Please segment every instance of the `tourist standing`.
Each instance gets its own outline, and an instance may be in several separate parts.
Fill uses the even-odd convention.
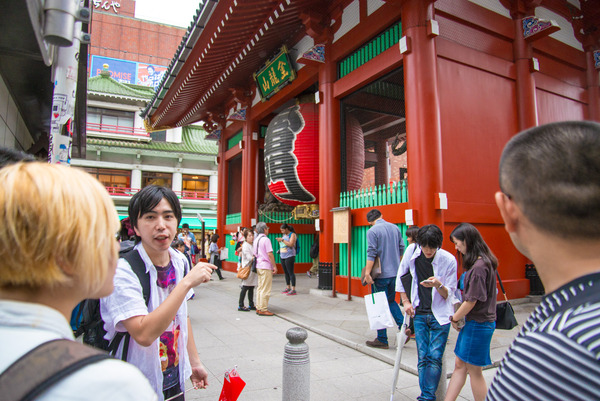
[[[281,225],[282,237],[276,238],[280,246],[280,252],[281,264],[285,275],[286,287],[281,293],[290,296],[296,295],[296,278],[294,270],[296,251],[297,235],[294,231],[292,226],[285,223]]]
[[[261,316],[273,316],[274,314],[268,310],[268,306],[272,284],[273,274],[277,274],[277,268],[274,257],[271,243],[268,237],[269,229],[266,223],[260,221],[256,226],[257,235],[254,240],[253,247],[253,253],[255,258],[257,258],[257,271],[258,277],[257,300],[256,304],[257,310],[257,314]]]
[[[455,245],[459,260],[466,271],[464,278],[463,303],[450,319],[454,329],[458,330],[459,334],[455,348],[455,368],[446,393],[446,400],[456,400],[469,375],[472,392],[475,401],[483,401],[488,390],[482,372],[483,367],[491,364],[490,349],[491,340],[495,329],[496,311],[496,270],[498,262],[479,232],[474,226],[468,223],[461,223],[451,232],[450,239]],[[467,318],[464,327],[460,328],[459,323],[463,318]]]
[[[256,310],[254,299],[254,289],[258,283],[258,275],[250,269],[248,277],[241,282],[241,289],[239,301],[238,311],[245,311]],[[243,232],[244,241],[241,247],[241,259],[242,257],[241,266],[237,269],[239,270],[244,267],[251,267],[254,258],[253,251],[254,231],[245,228]],[[248,295],[248,301],[249,307],[244,307],[244,299],[247,293]]]

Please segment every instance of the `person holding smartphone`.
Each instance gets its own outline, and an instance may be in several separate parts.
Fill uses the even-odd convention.
[[[397,275],[396,286],[396,291],[400,293],[405,312],[414,318],[418,356],[418,374],[421,393],[417,400],[436,400],[435,394],[440,380],[442,362],[450,327],[450,317],[453,313],[453,296],[457,283],[457,263],[454,256],[441,248],[443,240],[443,235],[441,229],[435,225],[426,225],[418,230],[416,244],[409,245],[400,264]],[[400,278],[410,271],[412,278],[410,300]]]

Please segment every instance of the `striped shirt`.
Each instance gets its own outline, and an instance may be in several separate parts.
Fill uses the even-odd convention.
[[[506,354],[490,387],[486,400],[600,400],[600,273],[593,273],[579,278],[546,295],[530,316]]]

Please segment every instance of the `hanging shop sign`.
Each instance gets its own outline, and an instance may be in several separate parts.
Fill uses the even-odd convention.
[[[292,82],[296,77],[296,72],[290,61],[289,55],[286,46],[283,46],[275,57],[269,61],[257,72],[253,74],[254,79],[258,88],[262,101],[266,101],[268,99],[286,85]]]
[[[286,204],[293,206],[304,204],[318,203],[319,191],[319,179],[318,106],[313,103],[305,103],[288,108],[277,115],[268,125],[265,137],[265,181],[270,191],[277,199]]]

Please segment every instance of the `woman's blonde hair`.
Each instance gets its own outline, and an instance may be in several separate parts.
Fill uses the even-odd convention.
[[[91,295],[102,287],[118,256],[118,246],[114,237],[119,227],[119,220],[113,203],[104,187],[95,178],[78,168],[35,162],[17,164],[0,169],[0,264],[0,287],[49,288],[72,283],[74,279],[83,291]]]

